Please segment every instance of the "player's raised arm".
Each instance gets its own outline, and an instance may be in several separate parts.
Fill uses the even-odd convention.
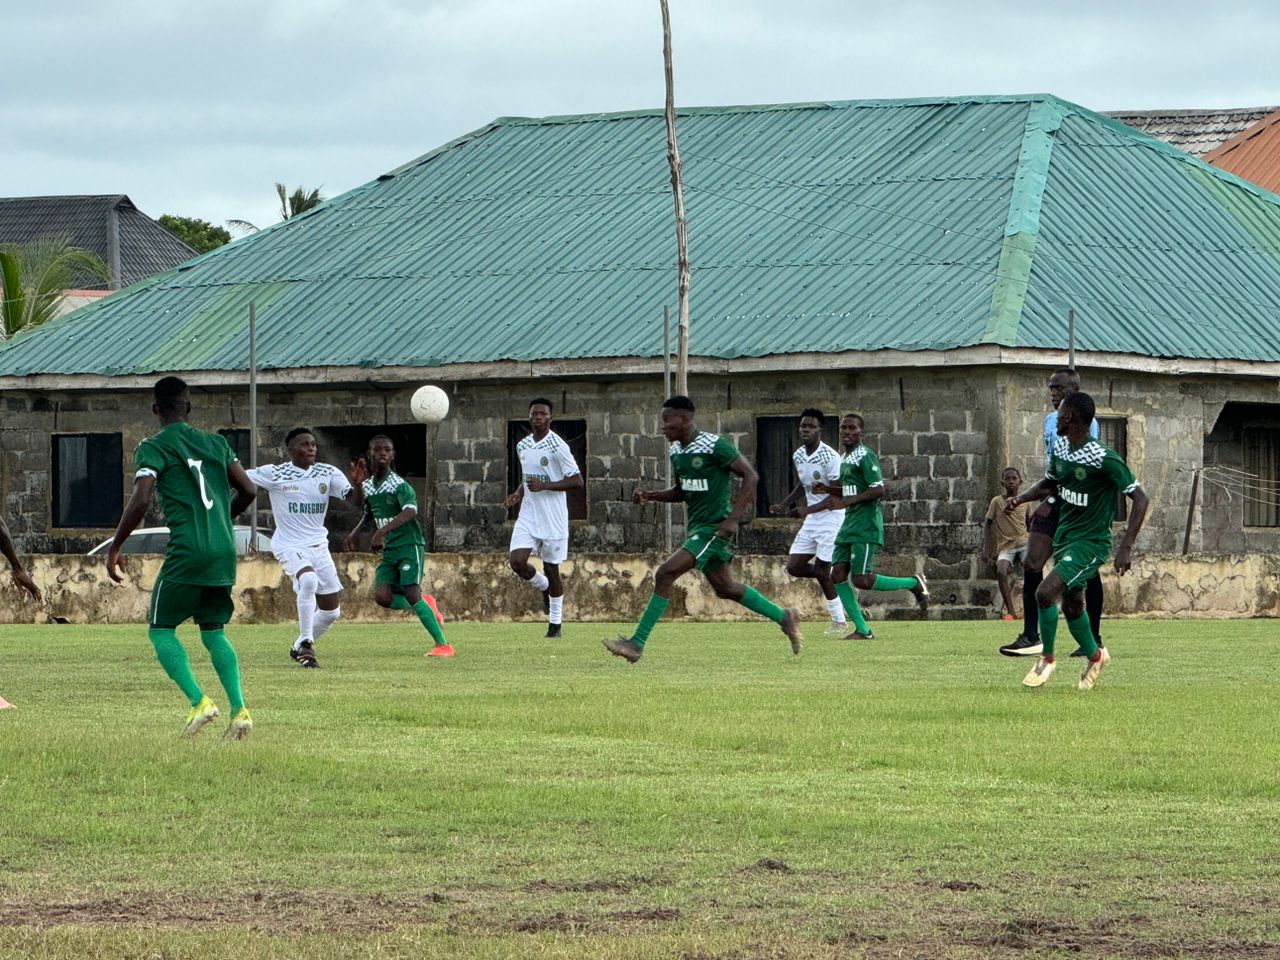
[[[255,501],[258,489],[238,460],[233,460],[228,464],[227,471],[228,479],[231,486],[236,492],[230,506],[230,514],[233,519],[242,513]]]
[[[677,485],[666,489],[648,491],[642,490],[636,490],[633,494],[633,502],[641,506],[647,503],[674,503],[683,501],[682,491]]]
[[[1057,486],[1051,478],[1045,477],[1026,491],[1005,500],[1004,509],[1006,513],[1012,513],[1020,504],[1043,500],[1056,492]]]
[[[13,581],[21,589],[26,591],[37,601],[42,600],[40,590],[23,566],[15,548],[8,529],[3,519],[0,517],[0,551],[10,564]]]
[[[124,582],[121,572],[126,564],[125,558],[120,551],[124,542],[143,519],[153,499],[156,481],[155,474],[149,471],[143,471],[136,476],[132,495],[122,514],[107,554],[107,568],[109,576],[116,582]]]

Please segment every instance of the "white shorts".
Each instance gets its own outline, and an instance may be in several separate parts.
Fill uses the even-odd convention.
[[[510,543],[509,552],[528,549],[546,563],[558,565],[566,560],[568,555],[568,537],[552,540],[535,537],[522,518],[518,518],[514,527]]]
[[[997,557],[998,561],[1006,561],[1012,564],[1015,560],[1020,561],[1025,563],[1028,547],[1027,543],[1023,545],[1000,551]]]
[[[327,544],[313,547],[293,547],[272,552],[286,573],[294,582],[295,588],[299,571],[307,567],[313,568],[319,580],[318,594],[325,595],[341,592],[343,588]]]
[[[841,526],[840,522],[832,523],[828,518],[817,515],[811,515],[806,517],[790,548],[790,554],[811,555],[821,562],[831,563],[836,536]]]

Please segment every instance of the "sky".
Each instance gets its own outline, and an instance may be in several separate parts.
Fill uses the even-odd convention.
[[[664,102],[659,0],[225,0],[199,4],[161,0],[51,0],[43,5],[0,0],[0,119],[0,196],[127,193],[145,214],[194,216],[220,225],[233,217],[266,226],[279,220],[276,181],[336,196],[499,116],[534,116],[657,108]],[[677,101],[682,106],[986,94],[1051,93],[1095,110],[1236,107],[1280,104],[1273,52],[1280,46],[1280,8],[1265,0],[1216,3],[1038,0],[965,4],[950,0],[671,0]]]

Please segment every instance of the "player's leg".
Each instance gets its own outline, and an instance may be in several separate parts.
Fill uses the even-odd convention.
[[[844,639],[873,639],[874,636],[867,623],[855,591],[850,581],[852,570],[851,564],[852,544],[848,542],[837,542],[833,549],[833,558],[832,577],[838,597],[849,620],[853,625],[853,631],[846,635]]]
[[[424,573],[425,549],[415,545],[397,553],[397,568],[399,579],[399,591],[432,638],[434,645],[432,650],[428,652],[428,656],[445,657],[454,656],[453,648],[447,641],[441,625],[430,605],[423,598],[420,585]]]
[[[1064,585],[1063,614],[1073,637],[1089,662],[1080,680],[1079,687],[1083,690],[1091,689],[1110,657],[1108,653],[1097,645],[1086,607],[1085,591],[1087,583],[1097,575],[1098,570],[1110,553],[1110,541],[1098,543],[1077,542],[1060,546],[1055,552],[1055,575],[1062,578]]]
[[[290,657],[302,667],[317,667],[313,651],[314,627],[317,610],[317,596],[320,586],[320,580],[308,550],[292,549],[276,553],[276,558],[293,583],[298,618],[299,632],[291,647]]]
[[[1055,569],[1049,576],[1042,579],[1037,589],[1035,597],[1038,625],[1038,635],[1042,645],[1042,652],[1035,664],[1023,679],[1023,684],[1030,687],[1041,687],[1050,680],[1055,668],[1055,646],[1059,620],[1058,604],[1066,589],[1060,570]]]
[[[616,638],[608,638],[602,641],[605,648],[615,655],[634,663],[639,659],[653,629],[667,608],[672,588],[677,580],[696,566],[696,559],[686,545],[678,549],[655,571],[653,592],[637,625],[630,636],[620,636]]]
[[[851,564],[853,568],[852,583],[859,589],[885,592],[899,590],[909,590],[915,598],[922,611],[927,609],[929,596],[924,576],[898,577],[879,575],[874,572],[876,555],[879,549],[879,544],[862,542],[851,544]]]
[[[707,558],[698,565],[717,597],[739,603],[749,610],[777,623],[789,640],[794,654],[799,654],[803,642],[799,629],[800,618],[796,610],[779,607],[752,587],[734,580],[730,571],[729,559],[719,556],[703,555]]]
[[[847,620],[843,603],[836,590],[832,567],[837,527],[831,526],[815,535],[814,577],[818,584],[823,596],[830,622],[826,632],[831,636],[843,637],[847,631]]]
[[[218,708],[211,699],[204,695],[192,672],[188,656],[176,635],[176,627],[192,616],[199,599],[199,587],[167,581],[162,571],[153,588],[148,617],[149,628],[148,635],[161,666],[186,697],[191,705],[183,735],[192,736],[219,715]]]
[[[509,562],[511,570],[542,594],[544,612],[550,609],[549,578],[547,574],[539,571],[529,562],[530,555],[538,551],[539,542],[525,525],[522,518],[518,518],[513,528],[509,551]]]
[[[319,584],[316,600],[317,608],[314,622],[313,643],[326,633],[341,616],[340,601],[343,587],[330,553],[326,545],[314,551],[313,561]]]
[[[1003,556],[997,560],[997,579],[1005,611],[1003,619],[1012,620],[1015,616],[1010,584],[1011,561]]]
[[[539,552],[543,560],[545,575],[548,581],[547,600],[548,629],[545,637],[550,638],[560,638],[563,619],[564,587],[560,571],[560,565],[567,557],[567,538],[562,541],[543,541]]]
[[[207,650],[228,700],[231,722],[224,736],[234,740],[244,739],[252,730],[253,722],[245,706],[237,654],[225,635],[225,625],[230,619],[234,609],[230,586],[209,586],[201,588],[200,601],[194,615],[201,632],[201,640]]]
[[[1084,601],[1091,628],[1097,647],[1104,648],[1100,630],[1104,602],[1103,587],[1100,574],[1095,574],[1086,584],[1084,592]],[[1083,646],[1072,653],[1073,657],[1086,655]]]
[[[1000,647],[998,652],[1007,656],[1038,656],[1042,654],[1042,645],[1039,630],[1038,604],[1036,598],[1037,591],[1043,579],[1042,571],[1051,554],[1058,516],[1056,502],[1044,501],[1032,514],[1026,554],[1024,559],[1023,580],[1024,625],[1022,634],[1013,641]]]

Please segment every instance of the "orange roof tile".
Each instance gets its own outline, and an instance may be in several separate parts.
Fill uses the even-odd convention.
[[[1280,193],[1280,108],[1204,156],[1206,162],[1275,193]]]

